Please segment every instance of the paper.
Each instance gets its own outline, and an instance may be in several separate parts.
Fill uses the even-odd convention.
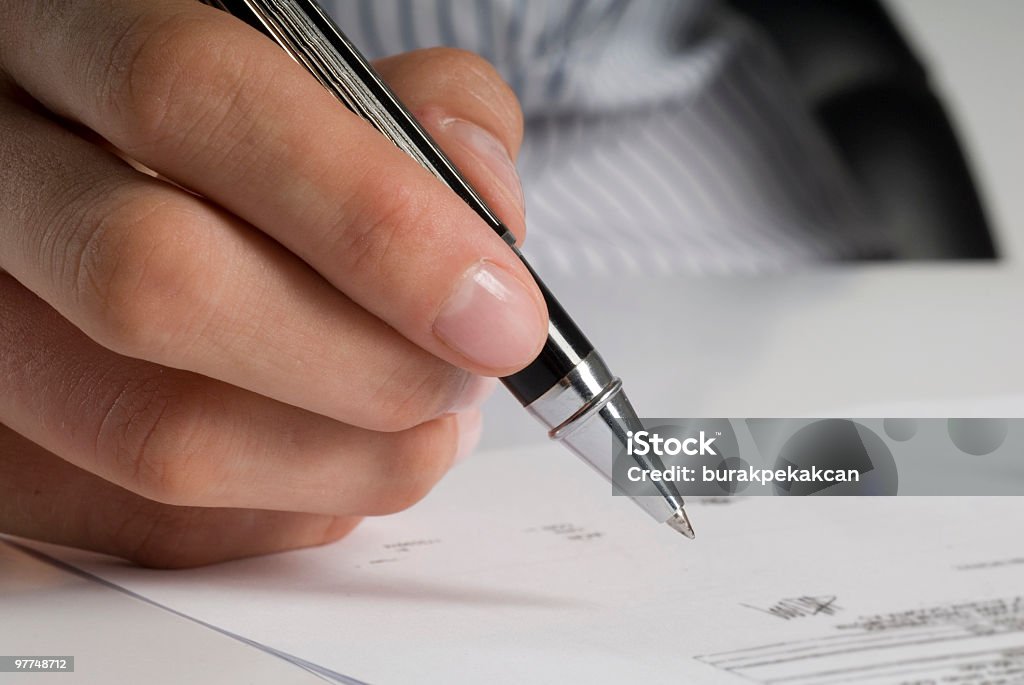
[[[328,547],[174,573],[147,571],[78,552],[61,555],[93,573],[169,607],[336,674],[369,683],[522,682],[657,683],[1006,683],[1024,680],[1024,500],[1007,498],[756,498],[694,502],[688,508],[698,535],[692,542],[652,520],[555,444],[536,448],[482,453],[459,466],[425,502],[400,515],[367,522],[346,540]]]
[[[69,672],[55,673],[0,672],[0,683],[43,685],[78,683],[177,685],[184,683],[244,682],[248,685],[320,685],[323,681],[314,674],[305,674],[271,656],[252,652],[247,646],[174,614],[134,600],[122,593],[96,584],[78,573],[49,563],[0,538],[0,644],[9,664],[14,655],[57,658]]]

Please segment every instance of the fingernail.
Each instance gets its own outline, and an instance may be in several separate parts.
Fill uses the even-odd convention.
[[[449,413],[456,413],[481,407],[486,400],[492,395],[498,384],[498,379],[476,375],[470,375],[464,387],[449,410]]]
[[[525,212],[525,200],[521,181],[515,166],[505,146],[493,135],[483,128],[462,119],[447,119],[442,124],[448,133],[477,157],[506,188],[510,196],[517,204],[521,212]]]
[[[489,369],[504,370],[527,365],[536,355],[539,342],[543,339],[547,323],[540,314],[538,304],[525,284],[497,264],[482,259],[467,270],[442,306],[434,323],[434,332],[441,340],[473,362]]]
[[[458,431],[458,446],[456,454],[453,460],[453,465],[462,461],[472,453],[479,443],[482,432],[482,413],[478,408],[455,415]]]

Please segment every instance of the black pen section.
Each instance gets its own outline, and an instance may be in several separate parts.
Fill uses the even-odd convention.
[[[501,379],[503,383],[523,406],[527,406],[557,384],[583,359],[593,352],[594,347],[571,318],[518,250],[512,247],[534,278],[542,293],[547,306],[549,318],[549,332],[547,340],[539,356],[528,366],[518,373]]]

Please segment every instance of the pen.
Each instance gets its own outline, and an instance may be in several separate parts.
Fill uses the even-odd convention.
[[[548,428],[550,438],[561,442],[613,483],[613,457],[627,442],[626,432],[643,428],[617,377],[611,373],[597,351],[536,274],[516,247],[514,236],[472,188],[367,61],[314,0],[200,0],[228,12],[270,37],[354,113],[368,122],[460,196],[515,252],[535,279],[548,307],[549,323],[547,340],[539,356],[519,373],[500,379],[519,402]],[[660,522],[665,522],[688,538],[695,537],[679,493],[672,482],[657,482],[658,495],[632,497],[633,501]],[[658,468],[649,458],[633,456],[643,468]]]

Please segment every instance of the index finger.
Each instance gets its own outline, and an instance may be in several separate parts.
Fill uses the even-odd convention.
[[[547,320],[543,299],[531,277],[512,251],[455,195],[362,120],[347,110],[271,41],[235,19],[192,0],[61,0],[48,3],[5,3],[0,6],[0,24],[6,25],[0,56],[3,68],[27,91],[57,113],[83,123],[145,165],[202,194],[261,229],[303,259],[339,289],[421,347],[454,364],[481,374],[507,375],[530,363],[544,342]]]

